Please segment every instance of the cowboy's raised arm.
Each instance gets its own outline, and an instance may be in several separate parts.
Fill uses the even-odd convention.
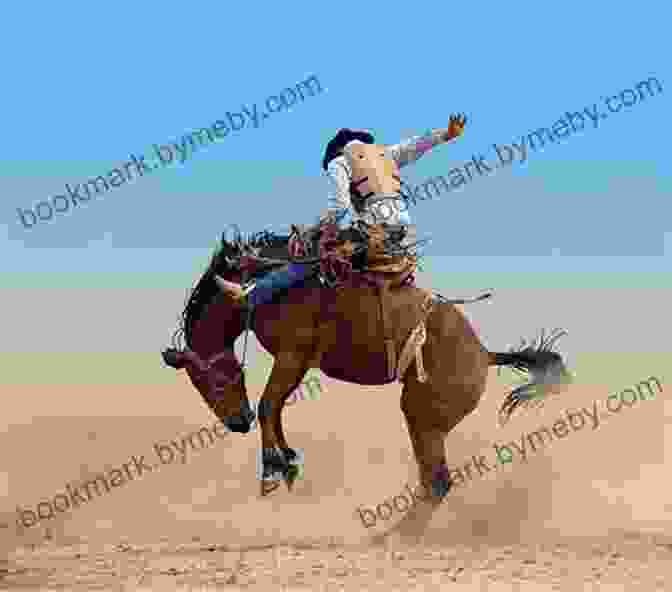
[[[448,142],[462,135],[466,119],[464,116],[460,115],[450,117],[448,128],[442,128],[429,130],[421,136],[415,136],[398,144],[385,146],[386,150],[390,156],[395,160],[400,168],[418,160],[423,155],[437,145]]]

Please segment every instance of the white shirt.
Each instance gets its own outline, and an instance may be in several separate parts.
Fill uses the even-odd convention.
[[[384,222],[391,224],[411,224],[411,220],[399,194],[374,195],[367,199],[366,211],[360,214],[354,211],[350,195],[351,171],[345,156],[341,155],[330,162],[327,169],[327,173],[331,188],[328,214],[340,216],[339,225],[347,225],[354,221],[361,220],[369,224]],[[431,131],[422,136],[415,136],[398,144],[385,146],[386,155],[396,161],[399,169],[417,160],[435,145],[445,142],[443,138],[444,130],[439,129]]]

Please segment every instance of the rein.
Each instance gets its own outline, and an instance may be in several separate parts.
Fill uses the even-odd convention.
[[[244,340],[242,360],[240,365],[243,376],[245,373],[247,361],[248,339],[251,328],[252,307],[248,307],[246,315],[245,327],[244,329],[245,335]]]

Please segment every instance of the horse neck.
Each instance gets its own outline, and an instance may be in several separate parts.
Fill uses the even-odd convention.
[[[245,319],[240,308],[228,302],[223,298],[218,296],[206,308],[201,317],[194,325],[191,337],[191,349],[196,352],[203,358],[209,358],[226,350],[233,351],[235,341],[243,332]]]

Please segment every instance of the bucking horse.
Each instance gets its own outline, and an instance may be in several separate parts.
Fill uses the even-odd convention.
[[[331,258],[320,255],[319,244],[324,244],[324,231],[318,229],[310,241],[296,226],[288,236],[268,235],[228,240],[224,234],[207,268],[189,296],[173,346],[162,353],[164,362],[174,369],[186,369],[192,383],[215,414],[231,432],[248,433],[255,418],[245,386],[245,371],[234,351],[235,340],[249,329],[275,360],[257,410],[262,448],[261,496],[267,496],[284,481],[290,491],[299,471],[297,453],[289,446],[282,426],[282,411],[291,393],[300,385],[309,369],[317,368],[331,378],[359,385],[384,385],[399,381],[402,386],[400,406],[406,421],[424,495],[393,530],[403,538],[416,540],[424,531],[432,515],[451,488],[444,445],[445,436],[476,408],[485,390],[490,366],[507,366],[524,375],[528,381],[509,392],[500,408],[500,423],[506,422],[516,408],[540,401],[552,393],[561,392],[572,379],[554,345],[565,332],[558,329],[506,352],[489,352],[457,305],[468,301],[448,300],[441,295],[416,287],[412,277],[418,264],[415,256],[404,253],[389,254],[370,232],[362,243],[342,237],[335,243],[351,249],[329,251]],[[252,313],[228,297],[220,287],[222,279],[241,283],[293,260],[313,265],[317,272],[268,303],[255,307]],[[345,263],[346,273],[334,273],[338,263]]]

